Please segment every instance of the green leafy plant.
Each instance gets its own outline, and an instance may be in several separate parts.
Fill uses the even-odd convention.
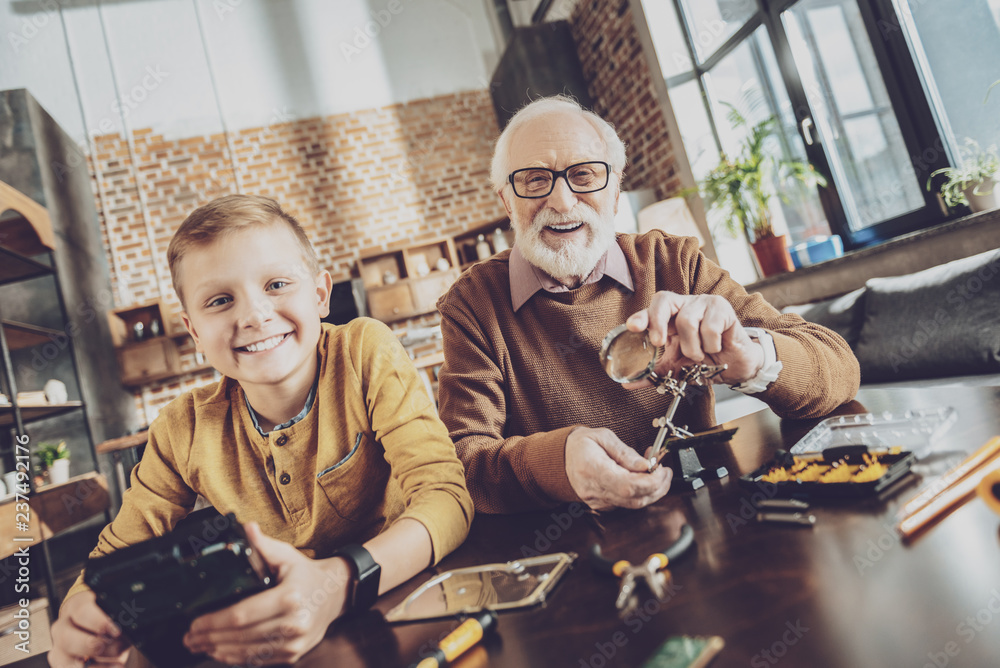
[[[930,191],[935,177],[942,174],[945,178],[939,187],[939,192],[948,208],[969,204],[965,191],[972,187],[975,195],[988,195],[993,191],[995,179],[1000,171],[1000,158],[995,145],[983,150],[976,141],[967,137],[964,144],[958,151],[963,164],[959,167],[950,167],[939,169],[929,175],[926,188]]]
[[[742,232],[750,242],[775,235],[769,207],[770,200],[776,193],[787,201],[783,193],[779,192],[778,185],[795,179],[809,186],[826,186],[826,179],[808,163],[776,158],[766,150],[766,143],[776,132],[778,120],[774,115],[751,126],[747,136],[741,144],[739,152],[733,159],[721,154],[719,163],[700,183],[696,190],[701,193],[710,209],[719,209],[724,215],[724,224],[728,232],[734,236]],[[750,123],[733,105],[726,103],[729,108],[728,119],[734,128],[746,127]]]
[[[69,459],[70,453],[64,440],[57,443],[41,443],[35,453],[40,468],[43,472],[48,471],[56,460],[65,459]]]

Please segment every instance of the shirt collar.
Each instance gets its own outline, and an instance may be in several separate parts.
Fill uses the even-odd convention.
[[[552,293],[567,292],[571,290],[558,282],[540,269],[531,264],[520,252],[516,242],[509,257],[509,279],[513,311],[517,312],[539,289]],[[596,283],[606,276],[614,280],[630,291],[634,292],[634,285],[624,253],[616,241],[600,259],[591,273],[582,285]]]
[[[307,397],[303,408],[298,414],[287,421],[274,427],[271,431],[278,431],[289,427],[300,421],[307,415],[313,404],[316,396],[318,384],[319,374],[318,369],[316,377]],[[256,412],[252,407],[244,391],[245,402],[252,420],[253,426],[262,437],[267,438],[268,434],[261,429]]]

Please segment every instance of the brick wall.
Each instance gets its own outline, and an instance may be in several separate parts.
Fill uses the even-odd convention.
[[[650,187],[655,188],[657,199],[665,199],[681,187],[675,164],[670,136],[652,84],[651,74],[637,32],[628,0],[581,0],[573,10],[570,21],[579,56],[595,111],[615,126],[628,148],[628,164],[623,185],[626,190]]]
[[[127,306],[156,298],[163,300],[179,328],[179,305],[172,290],[165,255],[170,238],[190,211],[217,196],[237,192],[237,179],[243,192],[274,197],[301,222],[314,242],[322,264],[338,282],[354,274],[357,256],[365,250],[403,245],[456,234],[503,217],[505,212],[487,183],[492,144],[498,132],[488,93],[483,89],[339,115],[298,120],[275,118],[268,126],[232,132],[228,140],[223,134],[168,140],[147,130],[134,131],[134,166],[125,137],[118,135],[98,136],[90,167],[98,193],[98,174],[103,197],[97,200],[117,306]],[[202,372],[147,387],[135,397],[143,420],[183,391],[212,380],[213,372]],[[193,346],[188,340],[182,349],[182,369],[196,368]],[[435,318],[423,318],[396,327],[435,325]],[[232,145],[238,171],[233,171],[228,144]],[[140,189],[149,216],[143,217]]]

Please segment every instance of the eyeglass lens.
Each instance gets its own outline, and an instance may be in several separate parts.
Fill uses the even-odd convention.
[[[609,174],[608,166],[602,162],[589,162],[573,165],[559,172],[544,168],[531,168],[514,171],[511,180],[516,194],[523,197],[543,197],[551,193],[554,188],[554,182],[560,176],[564,176],[571,190],[578,193],[586,193],[600,190],[607,186]]]

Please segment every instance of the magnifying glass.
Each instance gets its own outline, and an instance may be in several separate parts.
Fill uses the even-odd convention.
[[[653,346],[649,341],[647,332],[635,332],[627,329],[627,325],[623,324],[611,330],[604,338],[599,355],[602,366],[610,378],[619,383],[627,383],[650,379],[655,385],[662,380],[653,370],[663,353],[663,347]]]

